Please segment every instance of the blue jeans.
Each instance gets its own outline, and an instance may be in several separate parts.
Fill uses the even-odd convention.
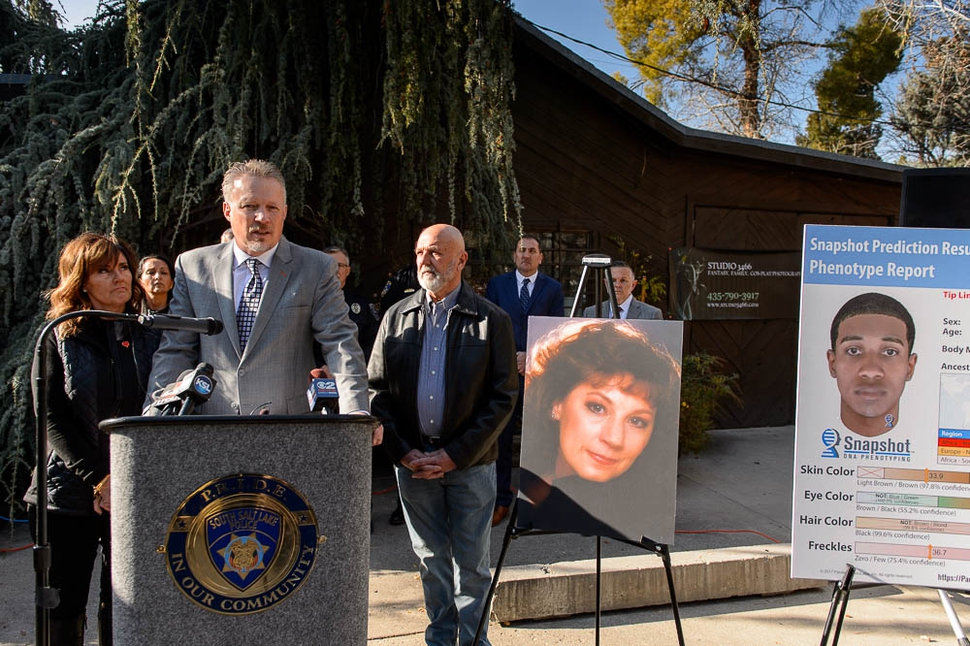
[[[413,550],[419,559],[426,609],[430,623],[424,635],[428,646],[464,646],[472,643],[483,609],[491,578],[489,567],[491,518],[495,502],[496,479],[494,462],[448,472],[442,479],[426,480],[412,478],[409,470],[398,465],[395,470]],[[480,644],[488,646],[487,625]]]

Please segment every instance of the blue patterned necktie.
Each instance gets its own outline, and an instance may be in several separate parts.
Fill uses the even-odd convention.
[[[520,305],[523,312],[527,312],[529,307],[531,298],[530,296],[528,287],[530,282],[530,278],[525,278],[523,281],[522,287],[519,295]]]
[[[259,270],[260,261],[255,258],[250,258],[245,261],[252,275],[244,291],[236,313],[236,318],[241,350],[245,349],[258,309],[263,289],[263,282]]]

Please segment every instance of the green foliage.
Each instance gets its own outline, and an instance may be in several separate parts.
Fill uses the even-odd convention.
[[[384,108],[381,141],[403,155],[400,167],[405,186],[403,212],[410,218],[418,218],[432,210],[440,184],[444,183],[453,220],[462,220],[457,204],[462,196],[470,213],[487,212],[503,216],[487,220],[478,219],[476,230],[488,247],[510,247],[509,231],[520,228],[518,216],[521,207],[511,162],[514,145],[511,113],[507,108],[514,96],[513,70],[509,35],[511,31],[509,3],[490,0],[439,3],[415,1],[386,3],[387,41],[387,65],[384,74]],[[455,79],[461,82],[444,83],[441,79]]]
[[[740,405],[742,402],[739,390],[739,377],[736,373],[728,375],[718,372],[725,362],[720,358],[703,352],[684,356],[682,367],[681,400],[679,435],[679,453],[698,452],[705,448],[709,440],[707,431],[714,427],[714,416],[727,401]]]
[[[219,206],[221,175],[229,162],[257,156],[275,162],[287,178],[289,212],[287,230],[307,244],[340,244],[352,251],[379,255],[398,243],[393,231],[384,236],[385,204],[400,205],[393,221],[402,231],[438,217],[445,197],[454,222],[473,235],[482,248],[497,240],[503,249],[520,228],[518,191],[512,171],[513,133],[509,105],[513,95],[511,28],[508,0],[293,0],[285,3],[272,0],[102,0],[94,22],[70,33],[60,30],[43,10],[47,0],[0,0],[0,71],[34,75],[26,94],[0,104],[0,334],[0,397],[8,404],[0,416],[0,478],[11,483],[23,469],[32,441],[27,372],[34,336],[46,307],[39,294],[54,284],[56,256],[63,244],[83,230],[112,231],[143,251],[175,253],[225,227]],[[40,8],[41,22],[32,20],[22,7]]]
[[[897,112],[891,121],[902,136],[906,152],[914,155],[916,165],[932,167],[970,166],[970,28],[964,32],[944,37],[925,43],[922,48],[926,69],[912,74],[906,80],[896,105]]]
[[[814,85],[819,112],[808,115],[806,135],[796,137],[796,144],[816,149],[878,160],[876,149],[882,134],[882,127],[873,122],[881,117],[883,111],[875,97],[875,89],[888,75],[897,70],[901,62],[902,36],[887,24],[884,12],[874,9],[862,11],[855,27],[842,27],[830,43],[832,50],[828,65]]]
[[[659,276],[654,275],[647,277],[643,276],[638,279],[638,299],[644,302],[655,306],[662,307],[666,305],[667,293],[668,291],[666,282]]]

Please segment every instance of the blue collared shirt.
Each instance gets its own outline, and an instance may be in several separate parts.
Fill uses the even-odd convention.
[[[435,304],[427,297],[421,307],[425,317],[425,327],[418,374],[417,395],[417,410],[422,432],[426,437],[439,438],[442,434],[442,419],[444,411],[445,383],[445,364],[447,344],[447,329],[451,311],[457,303],[460,286]]]
[[[244,291],[251,278],[252,274],[245,262],[250,256],[233,241],[232,243],[233,249],[233,302],[237,310]],[[260,261],[259,270],[263,285],[264,293],[271,275],[269,270],[279,246],[277,242],[271,249],[256,257]]]

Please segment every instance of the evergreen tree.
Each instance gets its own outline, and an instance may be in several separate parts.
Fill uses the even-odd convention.
[[[885,77],[898,69],[901,62],[902,37],[887,25],[884,14],[875,8],[862,11],[854,27],[841,27],[830,44],[831,50],[828,66],[814,84],[819,112],[810,114],[807,120],[806,134],[796,138],[796,144],[815,149],[867,158],[878,159],[876,149],[882,134],[882,127],[875,123],[882,115],[882,109],[875,97],[875,90]]]
[[[930,3],[913,0],[880,0],[883,10],[903,35],[908,47],[920,54],[913,57],[911,67],[897,97],[891,122],[897,135],[898,146],[905,156],[903,161],[924,166],[970,166],[970,0],[950,0]]]
[[[906,79],[896,106],[896,113],[891,121],[901,135],[904,152],[913,155],[917,164],[923,166],[970,166],[970,42],[968,33],[925,44],[922,50],[926,68],[913,74]]]
[[[509,105],[514,93],[509,0],[289,0],[225,0],[102,0],[93,23],[71,33],[60,30],[43,10],[48,0],[0,0],[0,71],[32,75],[27,93],[0,104],[0,339],[0,396],[7,405],[0,411],[0,495],[15,506],[15,490],[29,464],[33,431],[28,376],[32,348],[46,305],[40,294],[56,282],[56,258],[63,244],[83,230],[110,231],[134,243],[143,252],[177,253],[190,244],[212,241],[225,226],[219,206],[221,174],[230,162],[258,156],[277,163],[288,180],[288,235],[306,244],[336,244],[386,258],[410,228],[444,216],[469,232],[483,249],[511,244],[520,229],[518,191],[512,168],[513,136]],[[39,6],[41,21],[30,18]]]

